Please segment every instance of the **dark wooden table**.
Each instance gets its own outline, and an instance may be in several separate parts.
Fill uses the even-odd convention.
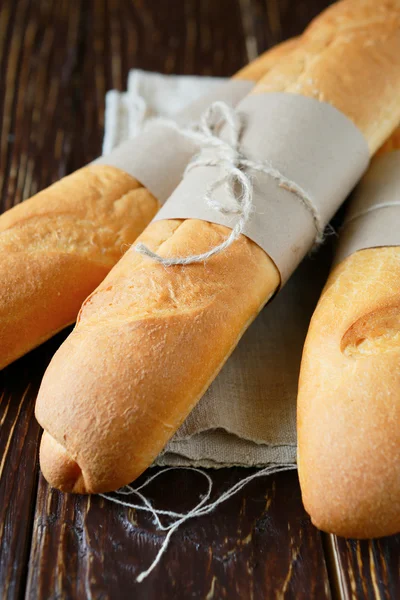
[[[0,442],[0,598],[42,599],[194,599],[335,598],[400,598],[400,536],[372,542],[358,542],[321,534],[313,527],[303,509],[295,472],[255,481],[211,515],[186,524],[174,537],[160,565],[142,585],[135,584],[136,573],[151,562],[163,539],[148,517],[104,501],[101,497],[71,497],[50,489],[38,471],[38,443],[41,433],[32,413],[40,380],[53,352],[64,338],[65,332],[0,373]],[[166,72],[229,75],[274,43],[301,32],[308,21],[330,2],[320,0],[0,0],[0,109],[1,209],[7,209],[96,157],[100,153],[104,119],[104,95],[109,88],[125,88],[128,69],[135,67]],[[193,505],[203,488],[194,474],[169,473],[150,491],[164,506],[182,510]],[[244,476],[239,468],[214,473],[217,493]]]

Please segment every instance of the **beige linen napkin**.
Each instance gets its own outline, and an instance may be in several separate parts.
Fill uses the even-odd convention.
[[[262,466],[279,467],[296,464],[296,406],[297,384],[302,348],[310,318],[327,275],[329,263],[325,251],[305,261],[278,296],[266,307],[246,333],[218,376],[194,410],[157,460],[155,464],[169,466],[196,466],[217,468],[227,466]],[[103,151],[107,153],[124,140],[136,134],[149,116],[167,116],[171,118],[189,103],[222,81],[203,77],[167,76],[140,71],[130,72],[127,93],[109,92],[107,99],[105,140]]]

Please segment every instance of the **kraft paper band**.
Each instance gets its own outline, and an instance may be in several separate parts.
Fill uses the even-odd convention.
[[[370,168],[358,186],[351,201],[340,236],[334,263],[337,264],[353,253],[366,248],[400,245],[399,215],[400,211],[400,150],[396,150],[378,157],[374,159]]]
[[[238,105],[237,110],[244,118],[246,124],[241,138],[241,151],[247,158],[258,162],[266,161],[303,189],[316,207],[323,223],[327,224],[333,215],[363,174],[369,163],[369,152],[367,142],[356,126],[343,114],[331,105],[299,95],[280,93],[249,95]],[[285,282],[312,246],[316,236],[314,221],[309,211],[295,194],[282,187],[268,175],[261,173],[252,173],[254,213],[243,232],[264,249],[276,264],[281,274],[281,282]],[[154,220],[181,218],[194,218],[233,227],[232,218],[207,206],[204,202],[205,191],[222,175],[221,167],[207,166],[192,169],[187,175],[158,213]],[[231,202],[222,186],[215,193],[215,199],[225,207]]]
[[[134,138],[123,143],[107,156],[102,156],[90,164],[113,166],[119,168],[132,176],[141,183],[156,197],[161,205],[166,201],[181,181],[185,168],[199,148],[195,142],[185,137],[175,130],[162,123],[156,123],[145,131]],[[184,126],[199,120],[203,112],[215,101],[223,101],[234,106],[251,91],[254,86],[254,82],[242,80],[230,80],[218,87],[218,89],[204,96],[179,113],[176,120],[179,126]]]

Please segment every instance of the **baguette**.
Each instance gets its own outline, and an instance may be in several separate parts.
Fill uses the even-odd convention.
[[[400,301],[400,247],[380,247],[360,250],[345,258],[331,273],[312,318],[304,349],[300,377],[298,403],[298,438],[299,446],[298,463],[303,502],[315,525],[323,530],[348,537],[367,538],[384,536],[400,532]],[[380,153],[400,149],[400,127]]]
[[[75,321],[82,302],[97,286],[152,219],[159,208],[158,200],[133,177],[115,167],[95,165],[89,165],[58,182],[0,216],[0,370],[4,367]],[[291,40],[265,53],[238,73],[234,78],[251,80],[264,74],[293,47],[295,41]],[[168,167],[168,156],[164,161]]]
[[[235,243],[203,264],[165,268],[130,249],[94,293],[84,302],[74,331],[56,353],[43,379],[36,406],[36,417],[45,430],[41,441],[40,460],[42,472],[50,484],[63,490],[84,493],[110,491],[133,480],[149,466],[195,405],[230,355],[244,331],[279,287],[280,276],[272,260],[258,245],[242,235]],[[349,116],[365,135],[372,155],[400,121],[400,106],[396,100],[400,91],[400,1],[377,3],[373,0],[347,0],[336,4],[317,19],[291,52],[261,80],[255,91],[283,91],[309,96],[332,103]],[[226,238],[230,231],[225,227],[194,219],[154,221],[142,234],[139,240],[164,257],[203,253]]]

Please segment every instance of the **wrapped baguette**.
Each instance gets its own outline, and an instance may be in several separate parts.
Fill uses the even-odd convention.
[[[304,504],[315,525],[323,530],[348,537],[366,538],[383,536],[400,532],[400,318],[400,246],[362,248],[343,259],[331,272],[312,319],[304,348],[299,385],[298,410],[299,474]],[[372,176],[372,185],[378,180],[372,174],[383,154],[400,148],[400,127],[381,150],[363,181]],[[353,221],[353,234],[359,234],[366,221]],[[398,175],[392,185],[400,204],[400,179]],[[344,252],[346,225],[337,250]],[[400,172],[400,155],[392,157],[398,160],[397,176]],[[360,186],[360,194],[367,189]]]
[[[230,247],[201,264],[166,268],[130,249],[94,293],[83,304],[76,327],[54,357],[44,377],[36,405],[36,416],[44,431],[41,444],[40,461],[43,473],[50,484],[63,490],[83,493],[113,490],[133,480],[149,466],[195,405],[228,358],[243,333],[280,285],[280,276],[274,263],[259,246],[243,235]],[[395,128],[400,118],[400,106],[396,100],[400,91],[400,2],[381,2],[378,7],[375,0],[347,0],[334,5],[319,17],[301,39],[295,49],[262,79],[254,92],[281,91],[308,96],[331,103],[353,121],[364,135],[372,155]],[[164,257],[203,253],[227,238],[229,228],[195,219],[153,221],[139,239]]]
[[[75,320],[82,302],[96,287],[149,223],[159,208],[158,200],[131,175],[113,166],[101,165],[89,165],[70,175],[0,216],[0,369],[46,340]],[[255,81],[268,71],[279,59],[290,51],[295,41],[291,40],[265,53],[238,73],[234,79]],[[173,148],[170,157],[165,156],[165,166],[173,157]]]

